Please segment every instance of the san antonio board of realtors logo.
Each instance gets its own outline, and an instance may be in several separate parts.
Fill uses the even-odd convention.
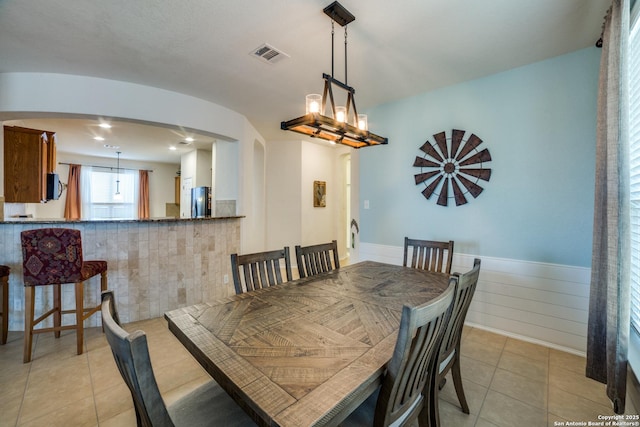
[[[415,185],[424,184],[425,188],[421,191],[425,198],[430,199],[433,195],[437,196],[437,205],[448,206],[449,199],[454,199],[456,206],[467,204],[469,194],[475,198],[484,190],[479,184],[480,180],[489,181],[491,176],[491,169],[484,167],[486,163],[492,160],[487,148],[481,150],[478,148],[483,141],[472,132],[465,140],[465,130],[452,129],[451,138],[447,138],[444,131],[433,135],[435,142],[426,141],[420,148],[425,154],[421,157],[416,156],[413,166],[419,167],[421,172],[415,175]]]

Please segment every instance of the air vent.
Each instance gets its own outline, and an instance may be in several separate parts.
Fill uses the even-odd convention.
[[[270,45],[265,43],[252,51],[250,54],[264,62],[272,64],[276,63],[290,56]]]

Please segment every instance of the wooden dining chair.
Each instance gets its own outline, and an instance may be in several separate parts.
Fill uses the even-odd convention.
[[[404,244],[404,253],[403,266],[408,266],[419,269],[450,274],[451,270],[454,245],[453,241],[444,242],[413,239],[405,237]],[[409,256],[409,251],[412,254]]]
[[[308,277],[340,268],[337,241],[333,240],[333,242],[308,246],[303,247],[299,245],[295,245],[297,264],[300,278]]]
[[[2,290],[2,310],[0,313],[1,324],[0,331],[0,345],[6,343],[8,335],[9,311],[8,313],[9,303],[8,301],[9,297],[9,285],[8,280],[10,272],[10,268],[8,266],[0,265],[0,286]]]
[[[403,306],[398,336],[393,355],[387,366],[381,387],[343,421],[340,425],[344,427],[369,426],[377,427],[394,425],[408,426],[417,420],[420,427],[427,427],[432,417],[429,403],[436,390],[438,350],[450,315],[457,279],[452,277],[446,290],[434,300],[416,307]]]
[[[469,414],[469,409],[464,392],[462,381],[460,365],[460,354],[461,336],[464,322],[478,282],[481,260],[476,258],[472,269],[465,274],[454,273],[453,277],[457,278],[458,283],[452,309],[451,317],[447,325],[439,352],[438,365],[438,377],[436,382],[439,390],[444,386],[446,374],[451,371],[454,386],[463,413]],[[438,402],[438,392],[436,391],[432,403],[434,407],[432,424],[435,427],[440,425]]]
[[[292,277],[289,246],[282,249],[242,255],[232,254],[231,257],[232,273],[236,294],[240,294],[251,291],[283,283],[282,270],[284,266],[287,281],[291,281]],[[284,265],[279,264],[282,259]]]
[[[99,274],[101,291],[107,290],[107,262],[102,260],[84,261],[83,256],[81,230],[61,228],[44,228],[21,231],[21,239],[23,258],[23,276],[25,291],[25,325],[23,362],[28,363],[31,359],[33,334],[51,332],[58,338],[61,330],[75,329],[77,340],[77,355],[82,354],[83,348],[84,321],[101,309],[97,301],[95,306],[84,307],[84,282]],[[35,286],[53,285],[53,307],[35,319]],[[63,311],[61,293],[61,284],[71,284],[75,284],[75,309]],[[53,327],[35,329],[35,327],[49,317],[53,315]],[[63,314],[75,314],[75,324],[62,325]]]
[[[104,332],[119,371],[130,391],[136,415],[137,425],[146,427],[169,426],[252,426],[256,425],[248,416],[215,381],[209,381],[167,407],[164,401],[157,384],[153,370],[149,353],[146,334],[139,330],[129,333],[121,327],[115,303],[113,291],[102,292],[102,302],[101,307]]]

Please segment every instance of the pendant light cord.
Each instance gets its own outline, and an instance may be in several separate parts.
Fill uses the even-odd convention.
[[[333,77],[335,76],[334,71],[334,22],[332,18],[331,23],[331,76]]]
[[[348,55],[347,49],[348,45],[348,40],[347,27],[345,24],[344,31],[344,63],[345,69],[344,80],[344,84],[348,86],[348,59],[347,61]],[[334,22],[335,22],[332,18],[331,23],[331,76],[335,78],[334,67]]]
[[[120,194],[119,187],[120,182],[119,177],[120,172],[118,171],[120,170],[119,165],[119,157],[121,152],[119,150],[117,153],[117,170],[116,189],[116,195]]]

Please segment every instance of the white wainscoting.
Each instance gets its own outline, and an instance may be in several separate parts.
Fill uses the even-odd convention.
[[[467,325],[484,329],[523,340],[540,344],[581,355],[585,355],[589,296],[590,269],[588,268],[481,256],[482,263],[479,283],[466,319]],[[370,260],[401,265],[403,258],[403,247],[388,246],[368,243],[360,243],[358,260]],[[452,271],[464,272],[472,268],[474,256],[454,252]]]

